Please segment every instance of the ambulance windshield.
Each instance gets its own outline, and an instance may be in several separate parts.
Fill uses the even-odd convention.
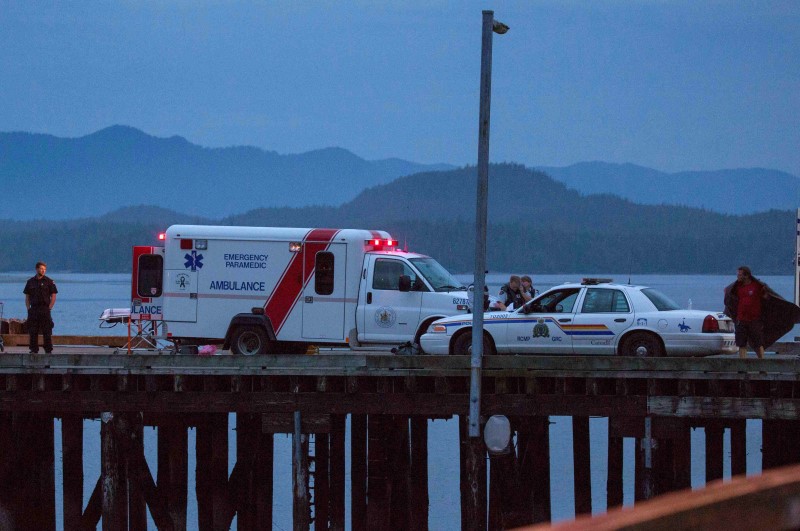
[[[424,258],[411,258],[410,261],[433,288],[437,292],[443,292],[457,290],[466,290],[466,288],[457,280],[442,266],[433,258],[428,257]]]

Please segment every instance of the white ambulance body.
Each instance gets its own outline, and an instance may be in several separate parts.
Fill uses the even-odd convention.
[[[175,225],[166,231],[163,247],[134,247],[133,303],[131,313],[134,318],[163,320],[168,338],[186,346],[218,342],[240,354],[304,351],[308,344],[358,347],[394,346],[407,341],[416,341],[434,319],[471,311],[467,292],[434,258],[398,250],[388,232],[364,230]]]

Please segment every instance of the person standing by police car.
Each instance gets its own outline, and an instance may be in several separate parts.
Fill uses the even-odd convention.
[[[536,293],[533,287],[532,281],[531,277],[527,275],[523,275],[521,278],[521,288],[520,288],[524,302],[528,302],[534,297]]]
[[[771,291],[767,285],[752,275],[750,268],[746,266],[742,266],[737,269],[737,280],[725,288],[725,314],[735,320],[735,342],[739,349],[739,358],[746,358],[748,344],[754,348],[759,359],[763,359],[765,351],[763,312],[763,306]]]
[[[28,312],[29,347],[31,353],[38,353],[38,334],[41,333],[43,338],[43,346],[46,353],[51,353],[53,349],[52,340],[52,333],[53,323],[51,315],[51,311],[56,301],[57,288],[55,282],[45,275],[47,267],[44,262],[37,262],[35,268],[37,274],[28,280],[24,290],[26,305]]]
[[[502,310],[506,310],[513,305],[514,310],[519,308],[527,301],[523,296],[520,277],[516,275],[511,275],[508,283],[502,286],[499,293],[500,300],[496,302],[497,307]]]

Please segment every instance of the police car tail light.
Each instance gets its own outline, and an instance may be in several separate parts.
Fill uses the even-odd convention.
[[[703,321],[702,332],[706,333],[713,332],[719,332],[720,329],[718,320],[712,315],[707,315]]]

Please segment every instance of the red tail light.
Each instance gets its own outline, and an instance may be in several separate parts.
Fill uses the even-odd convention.
[[[718,320],[712,315],[707,315],[703,321],[702,332],[706,333],[715,332],[719,332],[720,329]]]

